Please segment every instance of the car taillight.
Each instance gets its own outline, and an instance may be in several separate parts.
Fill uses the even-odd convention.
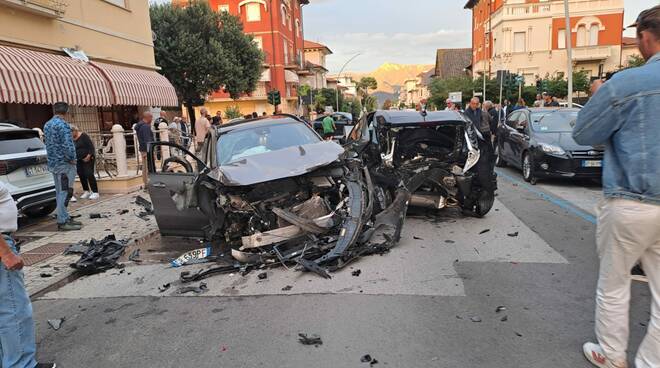
[[[0,161],[0,175],[7,175],[8,171],[8,165],[7,161]]]

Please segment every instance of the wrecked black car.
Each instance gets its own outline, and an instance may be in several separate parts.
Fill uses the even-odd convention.
[[[361,157],[334,142],[324,140],[308,125],[292,115],[279,115],[222,125],[209,132],[199,158],[175,143],[159,142],[151,144],[148,151],[149,181],[148,188],[154,207],[155,216],[162,235],[203,237],[207,239],[220,241],[243,266],[271,264],[293,265],[329,277],[326,271],[340,268],[360,256],[385,252],[398,241],[410,196],[402,177],[372,178]],[[156,168],[155,151],[169,147],[183,155],[168,157]],[[236,266],[231,265],[206,272],[231,272]],[[189,281],[203,277],[203,275],[193,275],[184,279]]]
[[[427,112],[386,110],[371,113],[364,116],[351,133],[350,140],[351,149],[360,155],[374,178],[394,176],[403,178],[406,189],[412,193],[410,205],[438,209],[449,207],[460,207],[465,214],[483,218],[493,207],[496,184],[496,177],[492,158],[487,151],[478,149],[490,144],[473,125],[471,121],[460,112],[448,111]]]

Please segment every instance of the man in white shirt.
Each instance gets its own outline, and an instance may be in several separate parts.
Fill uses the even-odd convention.
[[[22,269],[24,264],[22,259],[18,254],[18,249],[10,234],[17,230],[17,209],[14,201],[5,183],[0,181],[0,366],[16,368],[35,368],[57,367],[54,363],[37,363],[35,359],[36,350],[34,324],[32,316],[32,308],[29,296],[25,288]]]
[[[196,154],[200,152],[205,139],[207,133],[211,126],[210,122],[206,117],[208,114],[207,108],[203,107],[200,110],[200,116],[195,122],[195,132],[196,150],[195,148]]]

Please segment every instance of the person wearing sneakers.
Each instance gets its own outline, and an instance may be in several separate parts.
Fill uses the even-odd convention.
[[[68,111],[68,104],[64,102],[58,102],[53,105],[54,116],[44,126],[45,143],[47,152],[47,163],[49,171],[53,174],[55,184],[58,231],[80,230],[83,225],[79,222],[72,220],[67,211],[69,201],[73,195],[73,188],[76,172],[76,152],[73,140],[70,126],[65,120],[65,116]]]
[[[71,125],[73,137],[75,145],[77,161],[77,173],[84,192],[79,198],[86,199],[95,200],[99,198],[97,182],[94,175],[95,161],[95,147],[91,139],[87,134],[82,132],[77,126]]]
[[[25,288],[22,268],[24,264],[19,254],[18,247],[10,234],[17,230],[17,207],[6,185],[0,181],[0,366],[8,368],[52,368],[57,366],[53,363],[37,363],[35,359],[36,350],[34,324],[32,316],[32,308],[29,296]]]
[[[597,343],[587,342],[583,347],[584,356],[595,366],[606,368],[628,368],[629,313],[631,294],[631,269],[640,260],[647,275],[652,301],[651,313],[646,335],[637,352],[635,363],[636,368],[660,368],[660,160],[660,122],[658,118],[660,114],[660,5],[641,12],[635,24],[639,49],[646,62],[643,66],[620,71],[607,81],[597,80],[592,84],[592,98],[580,112],[572,135],[576,142],[585,145],[606,144],[603,171],[604,198],[598,206],[597,251],[600,261],[596,300],[595,328]]]

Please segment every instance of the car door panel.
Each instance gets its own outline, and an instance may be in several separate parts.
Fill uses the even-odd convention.
[[[513,153],[514,151],[512,136],[516,131],[514,128],[516,119],[519,114],[518,112],[514,112],[508,116],[503,126],[502,149],[502,154],[506,161],[511,163],[515,163],[515,157]]]
[[[204,237],[203,227],[208,223],[207,217],[197,208],[186,208],[179,212],[173,198],[177,193],[181,194],[191,189],[197,177],[198,173],[196,169],[191,172],[163,172],[155,168],[154,151],[164,145],[170,145],[179,149],[194,160],[196,157],[182,147],[168,142],[161,142],[151,145],[148,153],[149,169],[149,178],[147,188],[152,201],[155,217],[162,236],[181,236]],[[199,161],[194,167],[203,167]]]

